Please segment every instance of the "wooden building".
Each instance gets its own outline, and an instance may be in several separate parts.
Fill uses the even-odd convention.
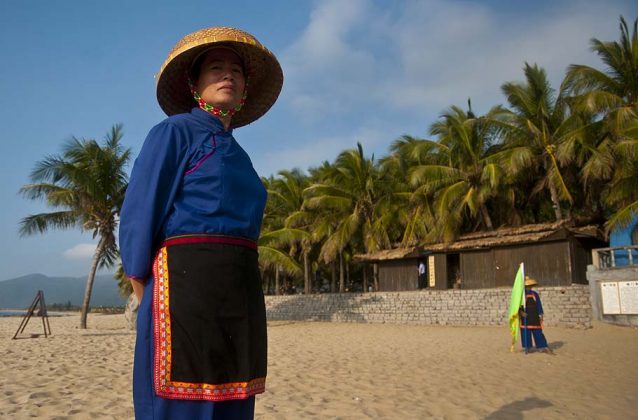
[[[427,269],[428,287],[436,289],[462,288],[466,289],[510,287],[512,283],[519,264],[524,261],[526,273],[538,280],[541,286],[568,286],[573,283],[587,284],[586,268],[591,262],[591,249],[607,246],[599,226],[571,227],[563,223],[529,225],[479,232],[464,235],[454,242],[402,248],[355,256],[355,262],[374,264],[380,291],[416,290],[418,283],[418,262],[425,261]]]

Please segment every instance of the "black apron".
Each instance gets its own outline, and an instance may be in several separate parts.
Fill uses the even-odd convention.
[[[264,391],[267,363],[267,346],[265,306],[260,277],[256,243],[247,239],[213,235],[187,235],[167,239],[158,252],[154,265],[153,319],[154,323],[154,383],[156,394],[164,398],[217,401],[246,398]]]

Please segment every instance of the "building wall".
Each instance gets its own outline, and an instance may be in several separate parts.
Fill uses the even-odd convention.
[[[573,265],[572,283],[587,284],[587,266],[592,264],[592,249],[606,246],[606,243],[595,239],[579,239],[572,242],[572,248],[571,253],[573,257]]]
[[[435,284],[434,289],[441,290],[447,289],[447,284],[448,268],[447,263],[446,254],[435,254],[434,257],[435,265],[434,263],[435,273]]]
[[[610,247],[617,247],[629,245],[638,245],[633,243],[632,242],[632,233],[634,229],[638,228],[638,216],[636,216],[632,222],[624,229],[617,229],[611,232],[610,237]]]
[[[558,241],[474,251],[465,251],[461,255],[462,289],[473,289],[503,287],[510,287],[521,262],[525,262],[525,274],[535,278],[542,286],[570,286],[574,281],[575,274],[580,274],[580,283],[586,283],[584,273],[585,264],[578,273],[574,271],[575,264],[587,260],[586,250],[579,245],[575,245],[573,251],[569,241]]]
[[[498,248],[494,250],[495,276],[496,286],[511,286],[520,263],[524,261],[525,274],[535,279],[543,286],[569,286],[572,282],[572,260],[570,252],[570,246],[568,241],[557,241],[515,246],[504,248]]]
[[[434,269],[435,277],[435,290],[446,290],[454,277],[454,267],[450,265],[450,254],[460,255],[461,289],[478,289],[500,287],[511,287],[520,263],[525,262],[525,274],[535,278],[542,286],[555,287],[566,287],[573,283],[586,284],[586,266],[591,263],[591,249],[606,245],[598,240],[575,239],[570,237],[544,242],[537,242],[532,244],[514,245],[481,250],[463,250],[458,253],[434,253],[434,267],[428,266],[428,270]],[[417,259],[379,261],[379,277],[380,291],[402,291],[418,289]],[[636,251],[636,261],[638,261],[638,251]],[[429,261],[425,255],[423,261]]]
[[[508,309],[511,289],[495,289],[453,290],[426,290],[406,292],[390,292],[302,295],[266,296],[267,315],[269,320],[328,321],[373,323],[461,325],[502,325],[507,335]],[[537,289],[541,297],[545,313],[545,326],[590,327],[592,316],[588,286],[575,285],[568,287],[541,287]]]
[[[493,251],[489,249],[490,250],[471,251],[463,253],[460,258],[461,263],[462,289],[470,289],[491,288],[496,287],[495,280],[495,268]],[[513,283],[511,279],[509,283]]]
[[[630,224],[625,229],[617,229],[611,232],[610,237],[610,247],[619,247],[631,245],[638,245],[636,242],[635,231],[638,227],[638,216],[636,216]],[[628,266],[629,262],[627,251],[618,250],[615,254],[615,263],[617,267]],[[634,265],[638,260],[638,251],[633,249],[632,254]]]
[[[379,287],[380,291],[397,291],[418,290],[418,267],[416,259],[402,259],[400,260],[383,261],[379,263]]]

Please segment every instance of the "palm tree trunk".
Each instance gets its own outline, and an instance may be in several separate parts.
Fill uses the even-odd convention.
[[[555,185],[550,181],[549,183],[549,187],[551,199],[555,214],[556,220],[556,221],[560,221],[564,219],[563,218],[557,191]]]
[[[260,274],[259,279],[260,277],[261,283],[260,285],[263,293],[266,294],[268,290],[270,282],[269,277],[266,272],[266,270],[261,267],[258,268]]]
[[[88,274],[87,280],[81,312],[80,329],[87,329],[87,318],[92,290],[93,285],[100,257],[102,253],[103,249],[105,245],[105,238],[101,237],[97,247],[96,248],[92,261],[92,265],[90,270]]]
[[[339,263],[340,267],[339,278],[339,292],[342,293],[345,291],[344,265],[343,256],[342,252],[339,252]]]
[[[276,266],[275,271],[275,294],[278,295],[280,294],[280,271],[279,266]]]
[[[309,265],[307,252],[303,252],[304,268],[304,292],[307,294],[311,294],[310,285],[311,287],[310,280]]]
[[[378,271],[378,263],[374,263],[373,266],[373,275],[374,287],[374,291],[379,291]]]
[[[492,221],[487,208],[485,204],[483,202],[480,207],[483,218],[485,225],[488,230],[493,230],[493,226]]]
[[[368,283],[367,276],[367,272],[366,267],[367,267],[364,263],[363,268],[363,292],[366,293],[368,288],[367,283]]]
[[[336,291],[336,261],[332,261],[331,266],[331,293],[335,293]]]

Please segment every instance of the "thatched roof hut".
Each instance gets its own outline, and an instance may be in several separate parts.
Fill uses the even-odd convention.
[[[419,260],[427,261],[429,285],[438,289],[454,287],[481,288],[509,286],[520,262],[525,262],[527,271],[545,285],[568,285],[572,283],[586,283],[585,273],[587,264],[591,263],[591,249],[605,245],[603,231],[596,225],[573,227],[563,222],[527,225],[472,233],[463,235],[453,242],[404,247],[355,256],[355,261],[378,264],[380,290],[405,290],[416,289],[416,268]]]

